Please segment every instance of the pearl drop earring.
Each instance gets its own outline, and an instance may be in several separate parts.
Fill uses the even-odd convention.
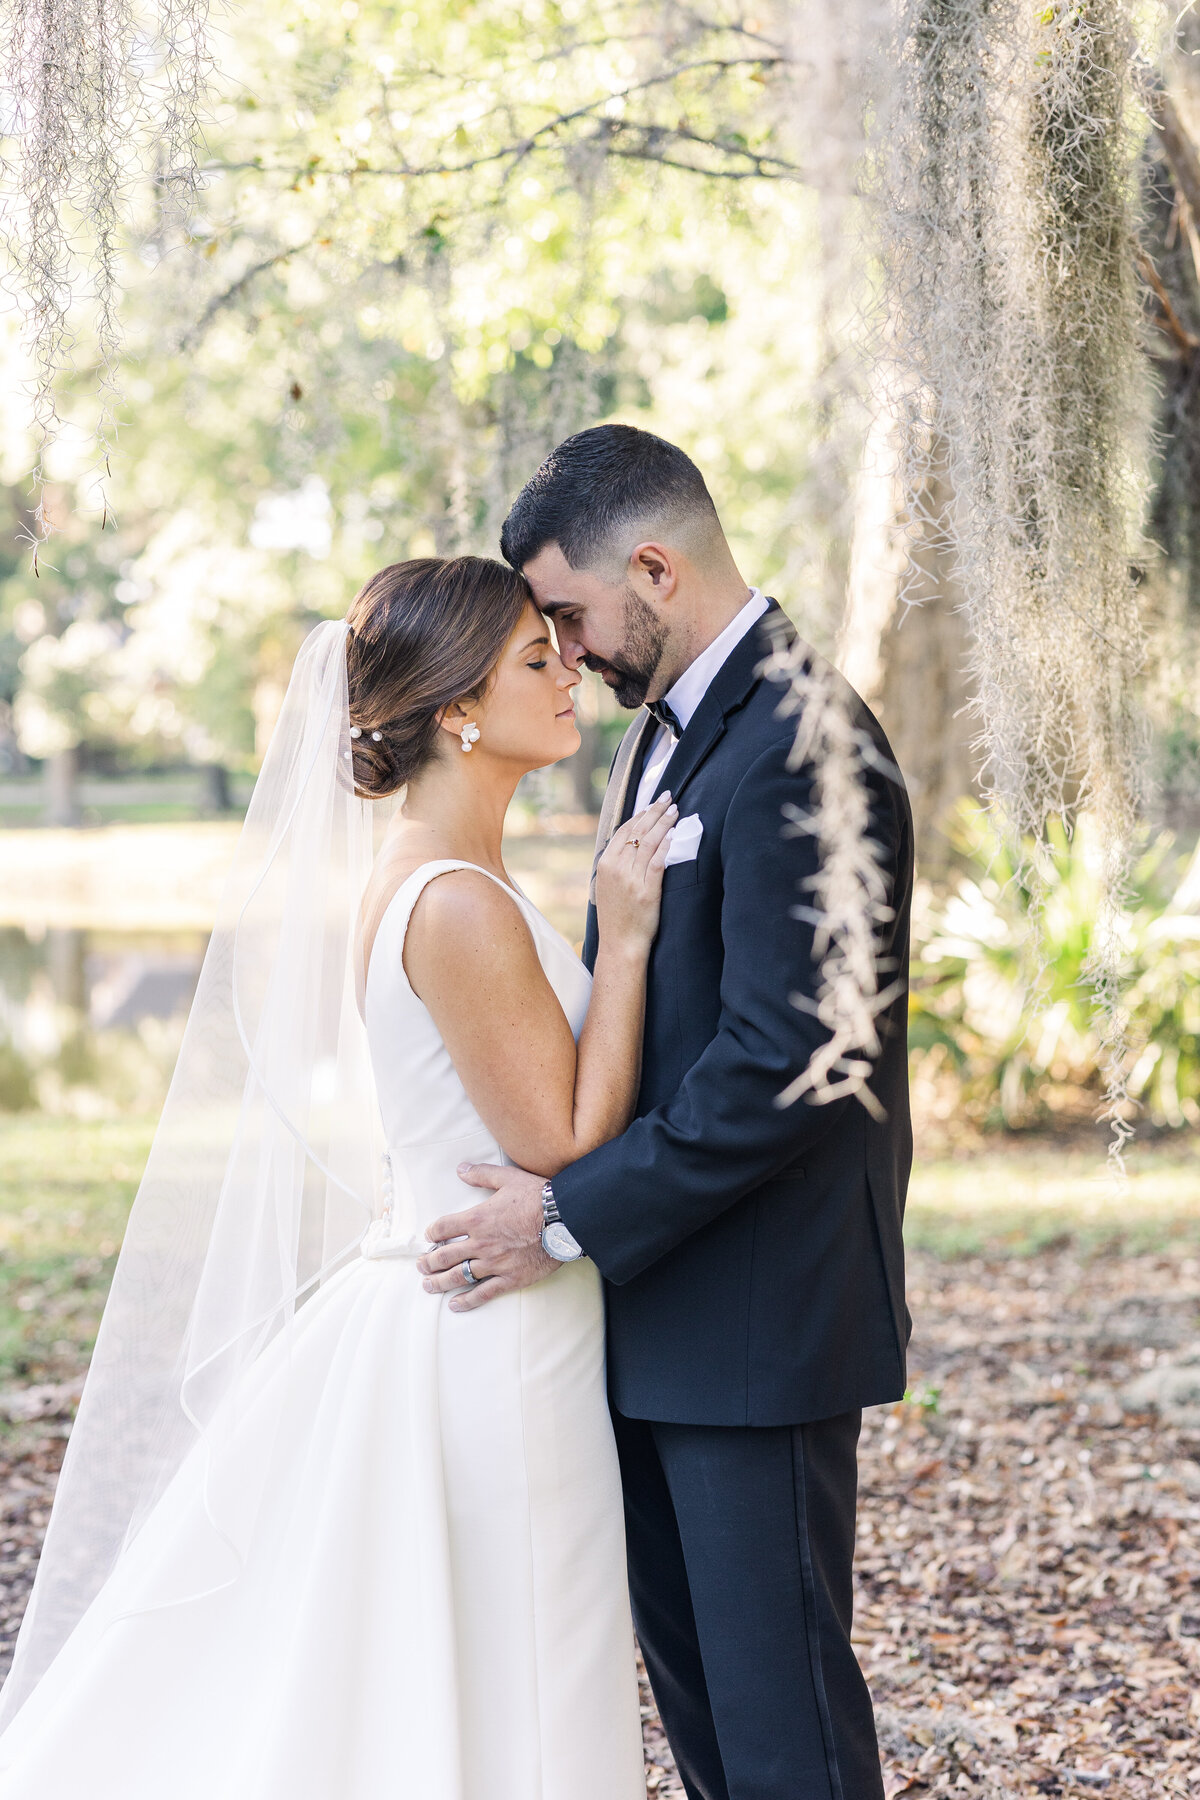
[[[460,735],[464,753],[469,753],[475,743],[479,741],[481,733],[476,722],[472,721],[465,724],[461,729]]]

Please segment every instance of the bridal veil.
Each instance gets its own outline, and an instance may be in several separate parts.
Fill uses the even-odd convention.
[[[359,906],[370,868],[378,806],[355,796],[351,772],[344,622],[326,622],[304,642],[252,798],[199,979],[178,1062],[132,1212],[65,1460],[37,1576],[0,1706],[0,1728],[14,1716],[116,1566],[149,1512],[190,1455],[208,1458],[238,1425],[239,1378],[268,1345],[285,1357],[297,1310],[318,1285],[355,1253],[375,1209],[380,1132],[365,1032],[356,1001]],[[221,1494],[206,1483],[205,1513],[210,1540],[173,1590],[142,1596],[146,1611],[188,1602],[235,1579],[255,1521],[255,1493]]]

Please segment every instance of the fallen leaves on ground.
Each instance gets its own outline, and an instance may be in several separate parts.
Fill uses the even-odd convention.
[[[1200,1262],[1186,1255],[1104,1255],[1083,1260],[1065,1248],[1035,1257],[941,1262],[918,1254],[910,1258],[910,1300],[915,1318],[910,1399],[866,1416],[862,1445],[856,1646],[875,1696],[888,1795],[975,1795],[980,1800],[1033,1800],[1042,1795],[1132,1800],[1200,1794]],[[13,1421],[0,1443],[0,1645],[5,1663],[26,1597],[61,1455],[72,1390],[0,1397],[0,1413]],[[649,1793],[659,1800],[683,1798],[648,1689],[643,1691]]]
[[[1030,1258],[949,1262],[910,1256],[910,1302],[915,1318],[910,1401],[866,1415],[861,1454],[856,1647],[875,1697],[888,1796],[950,1794],[993,1800],[1104,1795],[1109,1800],[1200,1794],[1200,1264],[1187,1257],[1111,1254],[1084,1261],[1062,1250]],[[651,1708],[646,1733],[656,1800],[683,1800]]]
[[[1109,1254],[1084,1261],[1062,1252],[1008,1262],[911,1263],[910,1302],[919,1326],[913,1347],[913,1400],[869,1416],[863,1442],[856,1640],[879,1710],[881,1741],[893,1793],[973,1792],[989,1798],[1103,1793],[1112,1800],[1200,1793],[1197,1692],[1200,1661],[1200,1264],[1189,1256]]]
[[[6,1674],[32,1582],[69,1431],[69,1415],[79,1391],[77,1384],[70,1396],[61,1388],[58,1411],[68,1416],[51,1417],[48,1401],[18,1420],[22,1394],[41,1390],[11,1390],[0,1397],[0,1417],[9,1422],[0,1437],[0,1674]]]

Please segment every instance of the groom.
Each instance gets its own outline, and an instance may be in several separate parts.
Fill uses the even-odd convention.
[[[609,1388],[624,1485],[631,1589],[637,1629],[664,1724],[690,1800],[882,1800],[872,1705],[850,1641],[860,1409],[904,1394],[907,1329],[900,1226],[911,1157],[905,1031],[913,834],[907,797],[881,729],[858,697],[842,686],[863,743],[873,839],[892,914],[879,945],[880,987],[890,991],[869,1084],[878,1106],[847,1099],[779,1107],[777,1098],[825,1035],[810,1009],[820,975],[813,924],[801,913],[819,857],[814,836],[787,828],[786,809],[812,807],[812,767],[789,768],[795,725],[778,717],[780,689],[759,671],[777,633],[793,638],[779,607],[741,579],[700,472],[676,446],[634,428],[614,424],[578,433],[558,447],[520,494],[503,528],[502,549],[554,623],[563,660],[598,671],[624,707],[641,707],[616,755],[605,799],[599,841],[666,788],[681,809],[649,973],[638,1115],[625,1133],[552,1178],[506,1167],[459,1171],[493,1196],[433,1229],[439,1241],[470,1232],[494,1281],[460,1306],[543,1278],[562,1258],[591,1256],[606,1280]],[[428,1272],[445,1273],[462,1259],[455,1247],[430,1253]],[[590,908],[584,960],[594,961],[598,930]]]

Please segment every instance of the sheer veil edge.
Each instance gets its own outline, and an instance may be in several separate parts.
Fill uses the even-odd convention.
[[[360,902],[370,871],[381,805],[358,799],[351,778],[344,622],[325,622],[312,631],[300,650],[227,878],[173,1077],[125,1236],[56,1494],[39,1568],[0,1705],[0,1730],[16,1714],[127,1550],[157,1500],[193,1454],[213,1465],[220,1443],[237,1429],[242,1375],[270,1344],[273,1356],[287,1356],[296,1313],[304,1298],[355,1254],[377,1206],[381,1126],[357,990]],[[142,1591],[139,1612],[194,1601],[234,1580],[254,1525],[259,1497],[253,1481],[220,1495],[205,1481],[205,1541],[182,1579],[176,1566],[170,1591]],[[263,1469],[270,1452],[271,1420],[260,1438]]]

